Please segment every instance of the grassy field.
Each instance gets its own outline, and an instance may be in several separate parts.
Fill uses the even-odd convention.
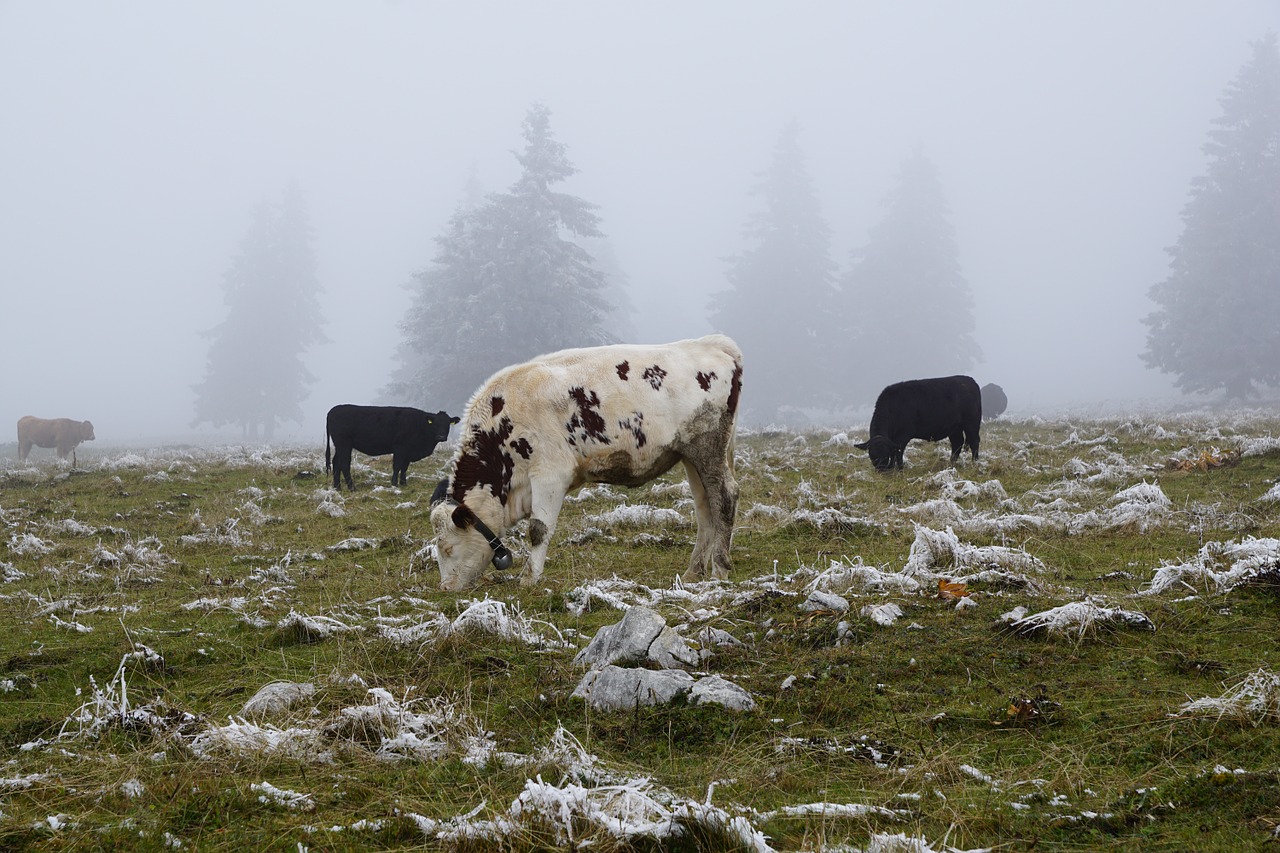
[[[998,421],[983,428],[983,459],[951,466],[944,446],[913,443],[903,473],[878,476],[844,433],[742,433],[736,449],[741,496],[730,581],[680,585],[694,536],[691,502],[678,470],[647,488],[585,490],[565,505],[540,589],[490,574],[477,590],[439,593],[426,506],[449,449],[412,467],[408,487],[389,489],[389,460],[358,460],[356,493],[327,489],[321,447],[122,449],[82,444],[76,469],[39,450],[22,466],[12,445],[0,452],[0,849],[344,850],[348,849],[847,850],[1241,850],[1277,842],[1280,803],[1280,418],[1261,412],[1120,419]],[[684,700],[608,713],[571,695],[586,673],[573,655],[637,603],[655,609],[702,657],[693,674],[721,676],[749,692],[755,707],[744,711]],[[277,708],[245,709],[263,686],[285,682]],[[507,541],[524,547],[522,526]]]

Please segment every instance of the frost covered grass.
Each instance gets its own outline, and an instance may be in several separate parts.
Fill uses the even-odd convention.
[[[321,448],[84,449],[77,468],[51,459],[18,466],[12,446],[0,458],[0,818],[0,849],[488,849],[713,850],[1236,849],[1266,845],[1280,821],[1280,646],[1280,499],[1280,418],[1256,412],[1108,419],[998,421],[984,426],[982,461],[950,467],[946,447],[913,443],[904,472],[879,476],[853,447],[866,425],[806,433],[744,432],[736,442],[741,499],[730,580],[680,584],[695,537],[693,503],[678,470],[649,487],[584,489],[565,504],[541,588],[522,590],[509,574],[457,595],[438,592],[425,513],[447,449],[413,467],[407,487],[392,488],[387,460],[368,461],[356,493],[326,488]],[[635,604],[654,609],[694,654],[689,675],[726,681],[752,696],[746,712],[684,700],[607,714],[572,696],[586,672],[574,655]],[[519,552],[528,548],[522,525],[503,538]]]

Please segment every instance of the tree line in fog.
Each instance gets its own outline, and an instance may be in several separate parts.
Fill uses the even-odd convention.
[[[742,227],[743,248],[726,262],[725,284],[707,304],[673,303],[666,311],[704,315],[710,327],[734,337],[746,355],[744,418],[746,423],[802,422],[805,410],[838,410],[869,404],[882,384],[902,379],[971,372],[981,359],[971,290],[963,272],[941,176],[924,149],[911,152],[902,160],[873,228],[843,268],[832,256],[832,238],[800,142],[800,126],[793,121],[781,130],[772,156],[751,188],[758,205]],[[644,282],[629,283],[614,261],[595,204],[561,190],[577,169],[551,128],[551,110],[539,103],[524,118],[519,178],[505,191],[483,195],[471,188],[435,241],[429,264],[411,278],[410,309],[398,325],[395,363],[382,388],[369,390],[381,402],[459,411],[482,381],[498,368],[558,349],[631,340],[632,301],[646,299]],[[1174,377],[1178,388],[1237,400],[1280,386],[1280,121],[1280,52],[1274,32],[1253,44],[1252,55],[1225,90],[1205,144],[1206,170],[1192,182],[1166,279],[1152,285],[1143,362]],[[314,238],[300,187],[289,185],[278,201],[259,204],[247,234],[223,277],[226,317],[211,330],[205,377],[196,385],[195,425],[238,426],[246,438],[269,440],[279,422],[301,422],[301,406],[316,381],[306,366],[306,350],[324,341]]]

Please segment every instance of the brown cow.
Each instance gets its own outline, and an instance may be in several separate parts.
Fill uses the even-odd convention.
[[[83,441],[95,439],[93,427],[90,421],[78,421],[66,418],[46,419],[26,415],[17,422],[20,461],[26,461],[32,445],[44,448],[56,448],[59,458],[65,458],[71,452],[74,466],[76,463],[74,448]]]

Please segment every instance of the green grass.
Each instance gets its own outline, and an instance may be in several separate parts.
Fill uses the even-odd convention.
[[[638,489],[566,503],[540,589],[489,574],[476,591],[441,594],[428,545],[427,500],[447,454],[415,464],[408,487],[392,491],[383,459],[356,470],[358,492],[340,494],[341,515],[330,515],[319,449],[138,451],[82,446],[77,471],[44,456],[20,467],[10,446],[0,472],[0,806],[0,849],[272,849],[555,849],[566,844],[553,825],[533,819],[481,841],[437,833],[479,807],[471,823],[504,816],[531,779],[595,786],[608,780],[575,778],[564,758],[544,754],[561,727],[615,780],[643,777],[670,802],[705,802],[750,819],[776,849],[864,849],[874,833],[905,833],[941,847],[1017,850],[1237,850],[1272,843],[1280,817],[1280,719],[1273,713],[1240,720],[1176,715],[1186,701],[1220,696],[1255,670],[1280,671],[1280,591],[1262,583],[1225,592],[1184,587],[1135,598],[1161,564],[1194,559],[1205,543],[1280,536],[1280,502],[1259,500],[1280,478],[1280,450],[1231,458],[1220,468],[1180,470],[1170,462],[1280,434],[1280,419],[1255,415],[998,422],[983,427],[983,460],[957,465],[953,479],[1000,486],[957,498],[961,542],[1017,548],[1046,564],[1028,583],[971,580],[968,608],[939,597],[931,576],[916,593],[840,589],[849,611],[802,611],[808,582],[836,559],[901,572],[917,537],[912,519],[935,531],[949,526],[918,505],[944,497],[949,466],[945,447],[913,443],[903,473],[876,475],[863,454],[825,432],[742,434],[738,443],[741,495],[731,591],[700,611],[671,598],[656,606],[670,624],[728,630],[742,645],[717,648],[703,667],[748,689],[758,705],[748,713],[683,703],[605,714],[570,696],[583,674],[572,655],[622,613],[597,601],[581,613],[569,594],[585,583],[615,577],[665,591],[686,566],[695,529],[690,524],[587,530],[621,500],[691,513],[679,489]],[[263,722],[310,733],[310,751],[208,749],[200,734],[226,724],[262,686],[279,679],[316,685],[306,703]],[[474,628],[426,643],[397,643],[378,629],[456,617],[472,600],[502,600],[548,639],[561,633],[575,648],[536,647]],[[1147,615],[1156,630],[1116,628],[1077,637],[1015,634],[998,617],[1020,604],[1033,613],[1088,598]],[[378,755],[397,722],[353,723],[373,688],[388,692],[405,714],[447,708],[459,727],[442,730],[439,754]],[[580,820],[575,831],[602,850],[733,850],[740,837],[696,820],[680,840],[616,839]],[[1116,492],[1143,482],[1158,484],[1171,506],[1150,523],[1083,524],[1114,506]],[[122,668],[129,705],[152,722],[75,716],[142,645],[163,660],[129,659]],[[787,815],[784,808],[819,803],[887,808],[898,814]],[[280,624],[291,612],[334,619],[352,630],[326,635]],[[261,782],[311,796],[308,811],[261,800]],[[859,615],[862,606],[891,602],[905,614],[889,627]],[[467,762],[466,734],[490,738],[491,760]],[[844,521],[785,521],[796,510],[840,512]],[[377,541],[361,551],[331,548],[355,537]],[[1018,513],[1048,522],[1012,524]]]

